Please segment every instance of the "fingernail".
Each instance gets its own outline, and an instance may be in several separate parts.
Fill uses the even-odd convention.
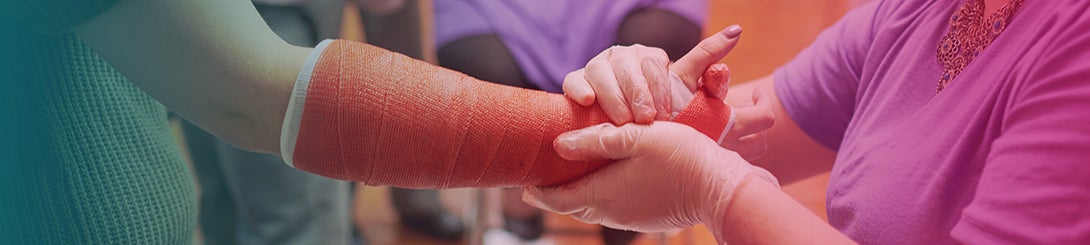
[[[633,99],[634,104],[635,102],[635,108],[632,109],[636,110],[634,114],[641,115],[651,117],[655,117],[656,110],[649,105],[651,103],[646,96],[639,96]]]
[[[741,26],[736,24],[729,26],[723,30],[724,36],[725,34],[728,38],[732,38],[732,39],[737,37],[741,34],[742,30]]]
[[[534,196],[532,192],[535,192],[534,188],[524,188],[521,197],[522,201],[532,206],[537,207],[541,207],[541,201]]]
[[[580,99],[582,104],[586,105],[590,105],[592,103],[596,100],[595,94],[591,88],[587,87],[580,87],[580,94],[583,95]]]
[[[558,150],[563,148],[564,152],[570,152],[576,149],[575,143],[578,136],[578,132],[568,132],[570,133],[561,134],[555,141],[555,146]]]
[[[627,123],[632,121],[632,113],[627,106],[623,105],[619,105],[615,111],[617,111],[620,113],[615,114],[615,117],[618,121],[614,124],[618,125]]]

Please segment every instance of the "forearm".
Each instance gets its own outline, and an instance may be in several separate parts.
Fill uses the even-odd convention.
[[[775,118],[775,124],[766,131],[768,146],[766,153],[760,158],[750,161],[755,165],[767,169],[779,179],[783,186],[830,170],[836,155],[833,151],[819,144],[808,136],[785,110],[775,90],[773,76],[769,75],[759,79],[732,86],[728,95],[728,103],[735,105],[744,105],[751,102],[754,92],[760,90],[771,101]]]
[[[247,149],[272,153],[279,152],[278,144],[280,128],[292,85],[310,49],[293,47],[284,42],[267,27],[250,2],[242,0],[208,0],[174,1],[149,0],[145,1],[123,1],[99,16],[79,26],[76,31],[83,41],[144,91],[166,106],[199,126],[228,141]]]
[[[833,228],[800,204],[771,184],[752,177],[735,189],[730,203],[726,205],[723,218],[716,224],[708,224],[709,229],[716,229],[723,239],[718,243],[737,244],[855,244],[852,240]]]
[[[561,159],[553,148],[553,140],[561,133],[610,121],[600,108],[580,106],[562,95],[490,83],[365,44],[339,40],[321,43],[304,73],[292,94],[282,146],[284,159],[296,168],[332,178],[352,180],[367,184],[419,188],[490,187],[561,184],[596,170],[608,162],[577,162]],[[689,125],[711,138],[719,137],[731,119],[730,107],[700,91],[674,121]]]

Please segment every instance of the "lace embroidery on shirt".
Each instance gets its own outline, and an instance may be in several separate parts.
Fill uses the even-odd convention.
[[[965,4],[951,15],[949,30],[942,39],[937,50],[937,59],[944,69],[937,86],[936,93],[940,92],[973,60],[1004,30],[1013,14],[1022,4],[1023,0],[1010,0],[995,13],[985,19],[984,15],[985,9],[983,0],[968,0]]]

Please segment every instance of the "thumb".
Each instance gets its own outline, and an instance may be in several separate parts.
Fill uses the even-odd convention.
[[[587,202],[587,198],[591,188],[583,184],[579,184],[591,177],[587,176],[575,181],[555,187],[538,187],[528,186],[523,188],[521,200],[531,206],[544,210],[564,215],[568,215],[579,214],[586,210]]]
[[[731,25],[723,30],[703,40],[693,49],[670,66],[670,70],[683,80],[690,91],[695,91],[699,86],[699,79],[709,66],[722,60],[736,45],[743,29],[738,25]]]
[[[728,92],[731,72],[727,65],[721,63],[717,63],[709,66],[702,76],[704,83],[702,89],[713,96],[722,100],[725,100]]]
[[[636,148],[646,125],[628,124],[618,127],[610,123],[605,123],[581,129],[567,132],[558,136],[554,142],[554,148],[562,158],[574,161],[592,161],[618,159],[629,158],[638,152]]]

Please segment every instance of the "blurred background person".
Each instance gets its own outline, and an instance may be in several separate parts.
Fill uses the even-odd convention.
[[[420,11],[430,11],[430,8],[421,8],[426,1],[414,0],[358,0],[362,27],[367,43],[422,60],[434,63],[434,50],[427,46],[432,44],[429,39],[431,23],[424,23],[426,15]],[[466,229],[463,220],[450,212],[440,204],[439,192],[435,190],[421,190],[397,188],[390,188],[390,198],[401,225],[434,239],[447,242],[460,241]]]

